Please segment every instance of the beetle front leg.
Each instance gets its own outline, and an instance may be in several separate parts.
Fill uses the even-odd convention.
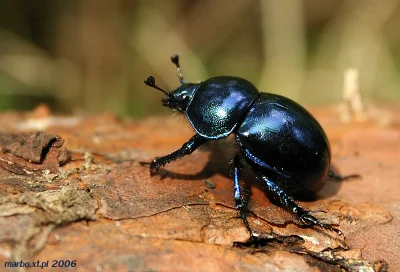
[[[203,144],[209,140],[205,138],[197,134],[196,133],[189,141],[184,144],[183,144],[181,148],[168,155],[162,157],[158,157],[153,160],[150,164],[150,171],[152,175],[157,173],[158,169],[163,166],[186,155],[188,155],[192,153]]]
[[[235,156],[230,163],[232,168],[232,175],[234,183],[233,185],[234,191],[234,197],[236,208],[239,212],[242,220],[245,226],[249,232],[250,233],[250,237],[253,237],[253,232],[249,224],[246,216],[247,212],[246,203],[243,197],[242,191],[240,185],[240,171],[243,166],[241,163],[241,158],[240,154],[236,154]]]
[[[343,234],[340,230],[333,228],[329,225],[321,223],[318,219],[311,215],[311,212],[306,210],[297,204],[295,202],[292,198],[281,189],[272,181],[262,174],[258,176],[264,181],[268,188],[280,201],[285,207],[293,212],[301,221],[303,223],[307,225],[317,225],[328,230],[333,231],[341,235]]]

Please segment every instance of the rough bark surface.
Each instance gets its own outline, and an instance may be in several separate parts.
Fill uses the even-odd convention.
[[[139,164],[169,153],[180,147],[193,133],[189,125],[177,117],[151,118],[139,121],[123,121],[112,115],[89,117],[55,117],[51,115],[39,116],[29,113],[10,113],[0,115],[0,266],[9,261],[40,262],[59,260],[75,260],[77,265],[66,270],[87,271],[338,271],[344,270],[386,271],[389,264],[390,271],[400,271],[400,174],[398,164],[400,160],[400,112],[395,110],[384,113],[391,119],[383,125],[373,119],[361,123],[341,124],[332,108],[312,111],[326,130],[331,143],[334,167],[343,175],[358,174],[362,177],[340,182],[329,179],[315,201],[300,202],[303,207],[315,211],[315,216],[327,223],[336,224],[346,237],[318,228],[303,227],[287,212],[271,203],[263,192],[263,188],[249,171],[244,173],[243,182],[248,185],[250,200],[249,224],[259,236],[259,246],[247,244],[249,236],[234,207],[232,187],[228,164],[236,148],[229,139],[209,144],[205,148],[160,169],[159,175],[151,177],[148,167]],[[61,271],[50,267],[43,271]]]

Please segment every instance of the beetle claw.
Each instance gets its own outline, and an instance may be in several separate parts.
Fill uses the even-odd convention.
[[[316,217],[312,216],[310,212],[306,212],[300,216],[300,220],[303,221],[301,222],[307,225],[315,225],[320,226],[320,227],[336,233],[343,236],[343,233],[339,230],[328,225],[320,222]]]
[[[157,158],[153,160],[150,164],[150,175],[153,176],[157,174],[159,169],[162,166],[157,162]]]
[[[140,162],[139,161],[140,165],[145,166],[149,166],[150,171],[150,175],[153,176],[157,174],[160,167],[161,166],[157,166],[157,164],[154,159],[152,162]]]

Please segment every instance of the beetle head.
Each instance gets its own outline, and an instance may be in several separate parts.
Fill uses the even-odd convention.
[[[163,106],[185,113],[187,105],[193,96],[199,84],[190,83],[186,83],[182,85],[172,92],[168,92],[162,89],[155,84],[155,80],[153,76],[149,76],[144,82],[146,85],[156,89],[164,93],[166,97],[162,99]]]
[[[172,63],[176,64],[179,79],[182,85],[173,91],[172,92],[168,92],[162,89],[155,84],[155,80],[153,76],[149,76],[144,82],[146,85],[156,89],[164,93],[166,97],[162,99],[163,105],[164,106],[184,113],[188,104],[193,96],[199,84],[191,83],[185,83],[183,77],[180,67],[179,60],[179,56],[175,53],[171,58]]]
[[[165,97],[162,101],[164,106],[171,108],[171,109],[179,111],[184,113],[188,104],[196,91],[199,84],[189,83],[187,83],[182,85],[172,92],[169,94],[172,96],[169,96]]]

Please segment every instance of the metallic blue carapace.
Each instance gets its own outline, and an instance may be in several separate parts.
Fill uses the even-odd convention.
[[[330,147],[326,136],[322,128],[312,115],[297,103],[285,97],[274,94],[262,93],[257,99],[236,132],[236,138],[239,145],[244,151],[248,159],[253,166],[266,173],[284,187],[287,180],[298,185],[303,188],[312,191],[317,191],[323,187],[330,165]]]

